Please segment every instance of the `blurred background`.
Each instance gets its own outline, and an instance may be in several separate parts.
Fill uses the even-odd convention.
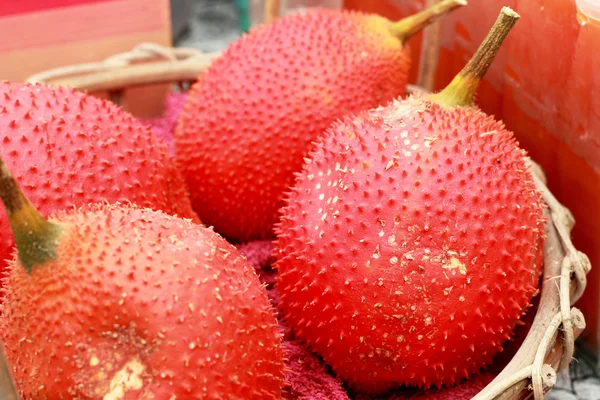
[[[249,26],[249,12],[248,1],[232,0],[170,0],[173,41],[175,46],[198,48],[203,51],[210,52],[222,50],[244,30]]]

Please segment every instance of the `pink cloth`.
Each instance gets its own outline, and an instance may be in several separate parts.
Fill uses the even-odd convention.
[[[186,93],[169,93],[165,100],[165,108],[163,116],[155,118],[148,118],[140,119],[141,122],[151,126],[154,133],[160,138],[164,140],[170,153],[174,154],[173,134],[175,129],[178,117],[185,104],[186,97]]]
[[[280,322],[284,337],[283,345],[287,370],[285,375],[286,381],[285,392],[283,398],[287,400],[435,400],[466,400],[471,398],[493,379],[494,375],[489,373],[478,376],[456,387],[439,391],[418,392],[413,390],[399,390],[387,395],[376,397],[348,392],[341,381],[334,376],[320,358],[305,348],[302,344],[295,340],[290,330]],[[246,256],[249,262],[256,270],[261,280],[266,285],[267,295],[276,309],[279,303],[279,296],[275,287],[276,271],[271,268],[272,258],[272,243],[268,241],[256,241],[239,245],[238,249]],[[150,125],[157,136],[165,141],[173,153],[173,133],[178,116],[184,106],[186,95],[179,93],[171,93],[166,100],[165,115],[161,118],[145,119],[141,121]]]

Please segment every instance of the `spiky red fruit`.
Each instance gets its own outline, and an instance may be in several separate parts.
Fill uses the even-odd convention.
[[[287,322],[302,339],[353,386],[368,391],[381,391],[398,384],[426,386],[452,383],[484,367],[507,339],[536,292],[543,261],[544,218],[541,197],[535,187],[517,142],[503,124],[472,107],[445,108],[419,96],[335,124],[318,144],[291,193],[279,224],[277,247],[278,286]]]
[[[184,181],[164,145],[148,128],[112,103],[65,88],[47,86],[0,82],[0,154],[21,184],[26,195],[38,208],[43,215],[48,215],[54,211],[99,201],[118,202],[130,201],[140,206],[160,210],[199,222],[197,215],[193,212]],[[5,210],[0,210],[0,273],[5,267],[5,260],[10,258],[14,243]]]
[[[6,285],[7,292],[0,321],[0,331],[16,383],[24,399],[97,399],[112,400],[143,399],[214,399],[218,398],[279,399],[283,376],[282,352],[276,318],[255,272],[235,248],[211,230],[182,219],[146,209],[105,205],[91,207],[79,212],[62,213],[50,219],[63,227],[56,246],[56,259],[34,267],[30,275],[20,262],[12,262]]]
[[[284,192],[293,182],[293,173],[299,170],[311,143],[336,119],[346,114],[377,106],[404,94],[410,60],[402,42],[390,33],[390,21],[378,16],[332,10],[316,10],[287,16],[269,25],[257,28],[231,45],[192,88],[175,133],[176,153],[189,188],[194,209],[203,221],[228,238],[242,240],[270,238]]]

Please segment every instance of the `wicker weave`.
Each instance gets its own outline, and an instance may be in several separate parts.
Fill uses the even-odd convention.
[[[476,396],[473,400],[510,399],[524,399],[533,398],[541,400],[556,382],[557,371],[565,369],[572,359],[575,341],[585,327],[585,321],[581,312],[571,305],[580,298],[586,287],[586,274],[592,269],[588,257],[573,247],[570,236],[575,221],[572,215],[552,194],[546,184],[546,178],[541,168],[531,160],[527,159],[531,172],[547,206],[545,211],[549,221],[544,252],[545,262],[540,300],[533,323],[524,341],[512,359],[495,379]],[[206,54],[197,50],[166,48],[152,44],[141,44],[130,52],[119,54],[102,62],[55,69],[30,77],[29,81],[68,86],[89,92],[108,91],[117,95],[112,98],[119,103],[119,94],[128,87],[154,83],[192,83],[202,73],[219,54],[215,53]],[[422,67],[437,60],[437,42],[426,29],[424,41],[435,48],[426,52],[427,56],[422,57],[419,83],[430,89],[434,68]],[[409,86],[409,92],[427,90],[418,86]],[[272,2],[268,2],[273,9],[278,9]],[[437,33],[434,27],[430,32]]]

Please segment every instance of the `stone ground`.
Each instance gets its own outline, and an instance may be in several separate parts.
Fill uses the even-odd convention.
[[[238,37],[239,33],[238,19],[233,1],[205,0],[193,0],[188,27],[176,40],[175,45],[183,47],[193,47],[209,52],[221,50]],[[600,400],[600,378],[593,371],[589,363],[585,362],[581,352],[578,352],[569,369],[560,375],[557,385],[545,398],[551,400]]]

